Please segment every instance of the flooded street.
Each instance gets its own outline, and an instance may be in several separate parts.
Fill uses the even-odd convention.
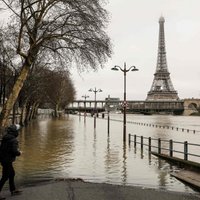
[[[110,120],[110,134],[107,133],[107,119],[97,118],[96,129],[94,131],[94,119],[88,116],[84,122],[84,116],[72,115],[66,116],[59,119],[54,119],[42,116],[40,118],[21,130],[19,138],[20,148],[22,151],[22,156],[18,158],[15,163],[16,173],[16,182],[22,185],[55,178],[81,178],[87,181],[96,182],[103,182],[117,184],[139,186],[169,190],[187,192],[194,192],[190,187],[186,186],[175,178],[170,176],[170,171],[178,170],[175,166],[171,166],[167,163],[154,156],[149,156],[148,150],[141,151],[140,147],[134,148],[133,144],[129,145],[123,145],[122,122]],[[200,117],[170,116],[161,116],[127,115],[127,133],[135,134],[153,138],[172,139],[178,141],[185,141],[199,143],[200,133]],[[166,125],[188,129],[195,129],[197,133],[188,132],[190,133],[175,130],[138,125],[130,122],[136,122],[163,125]],[[115,115],[111,115],[111,119],[115,119],[122,120],[122,114]]]

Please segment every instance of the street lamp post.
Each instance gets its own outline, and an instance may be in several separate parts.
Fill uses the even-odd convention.
[[[130,71],[138,71],[138,69],[134,66],[132,66],[128,69],[126,69],[126,63],[124,63],[124,67],[123,69],[119,66],[114,66],[111,70],[117,71],[120,70],[123,72],[124,76],[124,95],[123,110],[123,141],[126,142],[126,108],[127,104],[126,99],[126,73]]]
[[[95,111],[94,116],[94,128],[96,128],[96,113],[97,115],[96,111],[97,112],[96,108],[97,110],[96,101],[96,93],[98,92],[102,92],[102,90],[100,89],[96,89],[96,86],[93,90],[92,88],[88,90],[90,91],[88,92],[94,92],[95,96],[95,106],[94,113]]]
[[[84,98],[84,122],[86,118],[86,99],[90,97],[86,95],[83,95],[82,98]]]
[[[108,118],[108,122],[107,120],[108,124],[108,137],[110,133],[110,95],[108,95],[108,101],[107,106]]]

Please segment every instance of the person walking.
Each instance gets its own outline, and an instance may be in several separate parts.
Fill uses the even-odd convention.
[[[20,128],[20,125],[10,125],[7,129],[7,133],[3,136],[0,148],[0,160],[2,167],[2,176],[0,182],[0,200],[6,199],[5,198],[1,196],[1,192],[4,185],[7,180],[9,179],[9,187],[11,194],[12,195],[16,195],[21,193],[22,191],[16,189],[14,179],[15,175],[15,171],[13,167],[13,162],[15,161],[16,157],[21,155],[21,153],[19,150],[18,142],[17,140],[18,132]]]

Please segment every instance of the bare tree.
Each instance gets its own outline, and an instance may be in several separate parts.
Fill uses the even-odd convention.
[[[22,125],[27,124],[27,122],[31,120],[31,112],[35,110],[36,106],[38,106],[44,97],[44,82],[43,78],[46,71],[44,67],[42,66],[39,67],[39,63],[34,63],[38,66],[34,66],[33,71],[32,69],[22,88],[19,94],[18,99],[19,105],[21,109],[21,113],[20,124]]]
[[[6,39],[5,34],[2,27],[0,29],[0,103],[4,105],[10,91],[14,83],[15,75],[17,74],[17,70],[13,64],[12,62],[12,58],[14,58],[14,54],[13,49],[8,46],[7,43]]]
[[[74,86],[71,79],[70,80],[69,72],[62,70],[55,70],[53,71],[48,71],[48,74],[46,71],[46,86],[43,93],[45,93],[46,99],[53,107],[52,107],[54,110],[54,116],[57,117],[58,117],[58,111],[65,108],[68,104],[74,100],[75,95],[75,91]]]
[[[51,63],[50,67],[69,67],[74,64],[79,70],[89,69],[91,68],[96,69],[104,63],[111,53],[110,40],[105,31],[106,25],[108,21],[108,16],[106,10],[103,8],[104,0],[36,0],[28,1],[21,0],[17,1],[11,0],[3,0],[0,4],[4,3],[15,15],[12,21],[9,25],[8,30],[10,34],[12,45],[16,50],[17,54],[21,57],[22,61],[21,70],[13,88],[3,109],[0,116],[0,127],[5,127],[7,124],[9,114],[28,75],[34,62],[37,60],[38,56],[42,56],[47,62]]]

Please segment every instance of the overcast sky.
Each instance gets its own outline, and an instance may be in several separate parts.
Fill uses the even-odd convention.
[[[95,94],[87,91],[91,88],[103,89],[103,92],[97,94],[97,99],[103,100],[109,95],[112,97],[118,97],[123,100],[123,73],[120,71],[110,71],[115,64],[123,67],[126,61],[127,68],[131,66],[136,66],[140,71],[127,73],[127,100],[145,100],[148,92],[150,90],[153,80],[157,62],[158,39],[159,29],[159,25],[158,21],[161,15],[165,18],[165,41],[166,47],[168,68],[173,85],[178,94],[180,99],[189,98],[200,98],[200,11],[200,0],[112,0],[108,0],[106,7],[110,14],[110,22],[107,29],[107,32],[111,39],[113,46],[113,54],[106,64],[104,69],[100,69],[96,72],[91,71],[80,75],[73,68],[72,76],[77,93],[77,99],[82,99],[83,94],[89,95],[93,101]],[[5,13],[0,13],[1,22],[6,17]]]
[[[110,14],[110,23],[107,30],[113,44],[113,53],[112,57],[105,65],[105,69],[100,69],[96,72],[82,73],[81,76],[74,72],[73,77],[74,82],[77,92],[77,99],[83,99],[82,96],[86,94],[90,96],[90,99],[94,99],[94,93],[88,92],[90,88],[102,89],[103,93],[97,93],[97,99],[101,100],[109,96],[123,98],[123,73],[119,71],[110,71],[114,65],[118,65],[123,68],[125,62],[128,67],[135,65],[140,71],[127,73],[127,100],[145,100],[147,94],[151,87],[156,69],[158,44],[159,25],[158,21],[161,15],[165,18],[165,38],[168,68],[173,85],[178,94],[180,99],[187,98],[200,98],[200,11],[200,0],[114,0],[110,0],[106,7]]]

